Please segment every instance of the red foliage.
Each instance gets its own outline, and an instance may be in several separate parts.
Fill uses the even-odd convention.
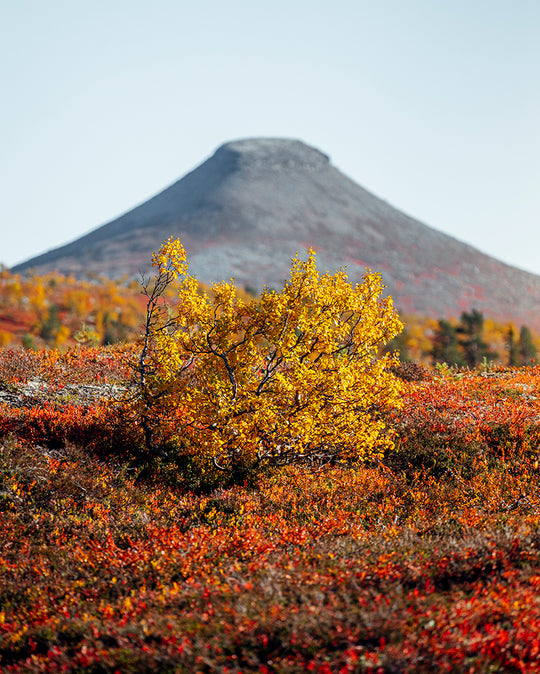
[[[310,472],[290,468],[250,486],[193,492],[186,489],[188,468],[163,465],[150,477],[108,451],[138,436],[103,400],[63,403],[57,394],[73,363],[43,354],[23,363],[13,355],[19,391],[25,366],[31,378],[40,370],[43,383],[60,382],[46,403],[18,407],[5,403],[0,409],[3,444],[0,450],[0,669],[7,672],[135,671],[244,672],[540,672],[540,478],[537,453],[540,394],[540,368],[439,377],[409,383],[404,410],[394,420],[401,434],[398,449],[381,464]],[[87,367],[120,385],[119,369],[103,365],[111,353],[94,353]]]

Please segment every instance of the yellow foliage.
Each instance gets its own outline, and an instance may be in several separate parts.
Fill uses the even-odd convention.
[[[64,325],[60,325],[56,333],[55,337],[56,345],[61,346],[65,344],[70,337],[71,333],[70,329]]]
[[[3,348],[9,345],[13,339],[13,336],[11,332],[1,329],[0,330],[0,348]]]
[[[210,295],[200,292],[197,280],[187,274],[186,253],[178,240],[169,239],[153,258],[159,272],[152,291],[147,291],[149,306],[145,347],[139,363],[143,423],[154,440],[159,435],[199,460],[212,460],[217,467],[230,470],[262,464],[316,463],[365,460],[392,446],[392,437],[379,413],[400,404],[402,385],[389,371],[393,356],[376,357],[380,348],[403,329],[393,307],[391,298],[382,299],[383,287],[380,276],[367,270],[361,284],[351,285],[344,270],[322,275],[317,271],[314,252],[310,250],[306,261],[294,257],[289,278],[282,291],[264,290],[258,299],[240,298],[233,282],[214,284]],[[168,281],[183,275],[178,292],[179,312],[172,316],[156,310],[158,295],[162,297]]]

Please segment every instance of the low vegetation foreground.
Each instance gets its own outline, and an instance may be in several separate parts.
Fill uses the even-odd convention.
[[[150,309],[155,286],[146,288],[149,301],[144,344],[34,351],[3,349],[0,357],[0,670],[8,672],[439,672],[540,672],[540,367],[427,368],[372,355],[400,330],[391,305],[378,299],[377,279],[368,276],[361,295],[370,329],[363,334],[354,319],[362,307],[349,305],[346,278],[318,277],[309,262],[297,264],[289,286],[289,319],[282,321],[285,292],[262,299],[262,309],[236,300],[229,284],[204,303],[189,280],[184,286],[183,307],[190,305],[191,325],[175,314]],[[168,247],[155,258],[159,273],[169,274],[176,249]],[[342,304],[326,301],[331,280]],[[301,295],[309,278],[309,294]]]

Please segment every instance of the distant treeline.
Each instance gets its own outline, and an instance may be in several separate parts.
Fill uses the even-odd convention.
[[[433,364],[441,363],[473,368],[483,363],[490,362],[511,366],[523,366],[535,364],[539,343],[538,337],[532,333],[528,326],[523,325],[519,328],[513,323],[504,324],[485,318],[480,311],[473,309],[469,312],[463,312],[459,320],[442,318],[437,320],[414,317],[404,317],[405,329],[389,346],[399,352],[401,360],[405,362],[415,360]]]
[[[59,274],[31,275],[23,276],[0,268],[0,347],[50,348],[67,348],[78,343],[93,346],[106,345],[122,342],[132,342],[140,336],[145,315],[146,299],[142,294],[140,281],[126,278],[115,281],[99,276],[86,281]],[[177,292],[174,285],[168,290],[167,298],[174,305]]]
[[[127,278],[115,281],[99,276],[87,282],[58,274],[20,276],[0,269],[0,347],[50,348],[65,348],[80,343],[94,346],[133,341],[139,337],[144,318],[145,302],[139,281]],[[402,361],[417,361],[427,365],[445,362],[450,365],[475,367],[485,360],[511,366],[529,365],[536,357],[540,344],[539,338],[526,326],[519,327],[512,323],[502,323],[486,318],[474,308],[470,313],[463,312],[459,319],[447,318],[434,319],[410,315],[400,315],[406,329],[391,342],[389,348],[399,351]],[[174,304],[176,293],[174,286],[169,293],[169,300]],[[208,292],[209,288],[200,284]]]

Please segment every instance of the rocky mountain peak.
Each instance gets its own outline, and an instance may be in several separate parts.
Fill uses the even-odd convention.
[[[329,166],[329,157],[318,150],[298,140],[281,138],[249,138],[228,142],[221,146],[213,156],[218,160],[224,155],[233,156],[242,168],[262,168],[268,170],[296,170],[300,169],[315,170]]]
[[[151,273],[151,255],[169,236],[179,237],[188,252],[190,273],[207,284],[234,277],[239,286],[280,288],[288,276],[291,257],[312,247],[317,251],[318,269],[333,271],[345,265],[351,282],[360,280],[367,266],[380,273],[400,312],[438,317],[459,315],[474,308],[495,319],[510,320],[540,330],[540,277],[509,266],[405,214],[348,178],[331,164],[327,155],[299,140],[279,138],[247,138],[226,143],[195,169],[147,201],[79,239],[20,264],[13,271],[60,272],[81,277],[96,274],[113,277]]]

